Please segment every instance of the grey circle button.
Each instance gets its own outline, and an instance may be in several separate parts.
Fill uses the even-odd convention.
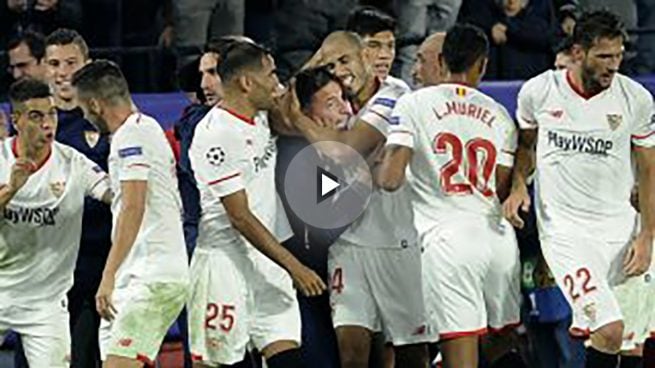
[[[328,141],[323,141],[305,147],[295,155],[289,164],[284,180],[285,196],[290,207],[295,214],[306,223],[311,226],[324,229],[335,229],[348,225],[357,219],[368,205],[372,190],[372,177],[366,160],[349,146],[338,142]]]

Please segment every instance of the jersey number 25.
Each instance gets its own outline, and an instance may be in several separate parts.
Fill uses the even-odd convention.
[[[441,167],[440,172],[440,183],[443,191],[449,195],[456,194],[463,195],[472,194],[474,189],[478,190],[481,194],[487,197],[494,195],[494,190],[489,187],[489,181],[494,171],[496,162],[497,152],[494,145],[491,141],[481,138],[475,138],[470,140],[464,145],[460,138],[453,134],[446,132],[442,132],[436,136],[433,142],[433,152],[437,154],[451,154],[452,158]],[[454,176],[460,172],[462,170],[461,175],[468,179],[468,181],[456,182]],[[482,154],[481,160],[478,160],[478,154]]]

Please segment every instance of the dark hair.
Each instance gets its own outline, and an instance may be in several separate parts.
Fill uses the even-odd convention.
[[[303,70],[296,74],[295,79],[295,90],[300,103],[301,109],[306,109],[311,103],[314,94],[331,82],[337,83],[341,88],[344,91],[340,81],[335,75],[330,72],[327,66],[317,67]]]
[[[40,98],[47,98],[52,96],[52,94],[48,84],[40,80],[29,77],[23,77],[11,84],[9,91],[9,98],[12,105],[23,103],[31,99]]]
[[[78,90],[81,95],[98,98],[107,101],[116,101],[120,100],[124,102],[130,100],[129,88],[124,76],[117,64],[109,60],[99,59],[87,64],[79,70],[75,72],[72,79],[72,83]]]
[[[570,54],[572,50],[573,42],[571,37],[566,37],[557,44],[555,48],[555,53],[561,53]]]
[[[88,46],[84,39],[77,31],[65,28],[61,28],[54,31],[46,37],[45,41],[46,47],[54,45],[65,46],[65,45],[74,44],[78,47],[86,61],[89,57],[89,51]]]
[[[226,49],[222,55],[222,59],[218,66],[218,72],[223,82],[226,83],[238,76],[244,71],[250,69],[257,69],[263,66],[262,62],[265,57],[272,54],[267,50],[259,45],[246,42],[239,42],[233,44]]]
[[[583,13],[577,21],[574,30],[572,38],[572,42],[581,46],[584,50],[589,50],[599,38],[613,39],[621,36],[624,41],[628,38],[624,24],[617,15],[607,10],[597,10]]]
[[[236,44],[243,43],[248,43],[245,41],[243,36],[229,35],[228,36],[224,36],[214,39],[209,40],[205,45],[203,52],[206,53],[212,52],[217,54],[221,57],[232,47]]]
[[[357,8],[352,12],[350,14],[347,21],[346,30],[354,32],[361,36],[367,36],[386,31],[395,32],[396,26],[396,21],[394,18],[375,7],[371,6],[363,6]]]
[[[8,44],[7,50],[12,50],[18,47],[24,43],[28,48],[32,56],[39,61],[41,61],[45,54],[45,41],[44,36],[40,33],[28,30],[20,33],[10,40]]]
[[[450,72],[455,73],[462,73],[470,69],[481,57],[487,57],[489,48],[489,42],[484,32],[478,27],[468,24],[457,24],[448,30],[445,38],[442,53],[444,61]]]

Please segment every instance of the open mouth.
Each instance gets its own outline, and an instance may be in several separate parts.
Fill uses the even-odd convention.
[[[348,75],[348,76],[341,77],[342,84],[347,87],[353,86],[352,85],[354,81],[354,77],[352,75]]]

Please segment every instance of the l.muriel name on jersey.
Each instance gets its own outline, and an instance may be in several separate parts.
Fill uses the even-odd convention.
[[[56,226],[56,216],[59,211],[59,207],[51,208],[44,207],[32,208],[16,207],[12,208],[6,207],[4,210],[4,219],[9,222],[15,224],[20,222],[21,223],[29,224],[37,226]]]
[[[553,131],[548,131],[547,136],[548,140],[548,144],[552,145],[565,151],[575,151],[597,155],[607,155],[613,146],[613,142],[610,140],[588,136],[573,134],[566,135]]]
[[[454,115],[466,116],[478,120],[487,126],[491,127],[496,117],[492,112],[485,108],[472,103],[453,101],[447,101],[445,105],[444,109],[440,112],[435,109],[433,109],[435,115],[437,119],[441,120],[450,115]]]

